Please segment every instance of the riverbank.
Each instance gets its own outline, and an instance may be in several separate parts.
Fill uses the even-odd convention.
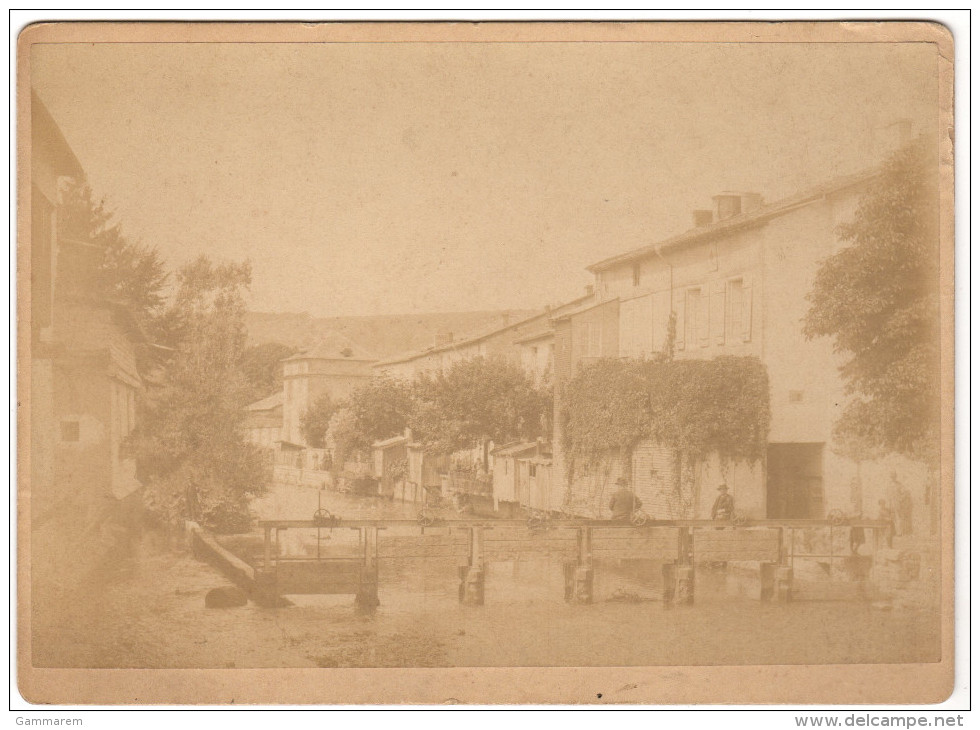
[[[890,609],[859,601],[808,601],[785,605],[765,604],[742,595],[730,577],[719,573],[699,575],[696,605],[666,609],[658,599],[659,587],[620,570],[598,570],[595,603],[584,607],[563,602],[560,570],[547,561],[489,565],[486,606],[461,606],[456,599],[457,580],[451,565],[414,561],[382,564],[380,606],[373,614],[357,613],[351,596],[294,596],[294,606],[275,609],[250,604],[238,608],[208,609],[203,605],[206,591],[229,582],[214,569],[179,549],[144,544],[135,568],[100,586],[92,586],[35,609],[34,664],[43,667],[158,668],[523,666],[591,666],[915,662],[938,660],[938,620],[930,610]]]

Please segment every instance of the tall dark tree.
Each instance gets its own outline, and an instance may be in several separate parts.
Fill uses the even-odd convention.
[[[803,325],[807,338],[832,337],[835,351],[845,356],[841,372],[852,399],[834,428],[839,448],[861,459],[892,451],[925,461],[934,461],[938,452],[940,390],[939,369],[939,304],[938,166],[935,154],[927,145],[915,144],[894,154],[863,198],[852,222],[841,227],[838,235],[849,245],[822,263],[808,298],[811,305]]]
[[[309,445],[315,448],[324,448],[326,433],[333,415],[337,409],[328,393],[324,393],[316,399],[312,405],[301,415],[300,428],[304,438]]]
[[[61,190],[62,202],[58,214],[59,237],[65,244],[66,254],[59,267],[59,280],[70,293],[98,297],[127,307],[141,327],[151,330],[154,318],[163,310],[168,276],[161,256],[155,248],[132,241],[124,235],[122,229],[104,200],[95,198],[89,185],[70,183]],[[87,265],[77,265],[79,257],[85,257]]]
[[[249,523],[248,498],[265,490],[267,474],[262,454],[246,440],[244,421],[250,391],[240,363],[246,340],[243,292],[251,282],[249,264],[215,264],[203,256],[177,270],[177,292],[161,319],[161,329],[173,349],[160,371],[155,386],[149,389],[142,405],[132,445],[142,470],[148,506],[161,516],[176,522],[191,518],[221,532],[246,529]]]

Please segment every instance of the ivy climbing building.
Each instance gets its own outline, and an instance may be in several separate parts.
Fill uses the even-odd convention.
[[[908,489],[916,506],[912,530],[926,535],[930,521],[928,467],[897,456],[861,462],[836,453],[832,429],[849,398],[839,373],[840,360],[829,338],[806,340],[801,326],[819,263],[842,248],[837,227],[852,219],[862,196],[879,172],[870,168],[769,204],[758,193],[726,191],[712,197],[712,207],[693,211],[692,227],[684,233],[604,259],[590,266],[595,281],[593,299],[554,319],[556,395],[555,468],[564,475],[564,503],[575,512],[608,517],[608,502],[618,479],[625,478],[651,516],[659,518],[708,518],[720,484],[726,483],[740,513],[753,518],[822,518],[832,510],[875,517],[880,498],[895,505],[897,488]],[[687,361],[708,361],[719,366],[683,369]],[[646,363],[630,370],[623,363]],[[602,381],[596,368],[606,368]]]

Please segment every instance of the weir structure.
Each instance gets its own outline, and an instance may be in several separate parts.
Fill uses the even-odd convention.
[[[438,519],[422,512],[417,519],[344,519],[318,509],[312,520],[267,520],[258,522],[264,533],[264,552],[255,569],[255,589],[269,605],[277,605],[278,597],[290,594],[347,594],[355,596],[358,607],[369,610],[379,605],[378,561],[389,559],[450,559],[458,569],[460,602],[471,605],[483,605],[488,562],[552,558],[561,562],[564,573],[564,596],[567,601],[586,604],[593,602],[596,565],[621,560],[648,560],[662,563],[664,603],[668,605],[694,604],[696,565],[757,564],[760,601],[792,601],[795,561],[805,558],[828,562],[864,560],[867,579],[873,587],[875,558],[887,522],[871,520],[847,520],[834,516],[826,520],[749,520],[740,517],[733,521],[633,519],[629,522],[582,519]],[[298,557],[282,554],[283,533],[297,529],[351,529],[360,533],[356,553],[321,553],[319,534],[316,555]],[[871,555],[856,556],[845,550],[835,550],[835,538],[854,530],[869,530]],[[815,528],[829,530],[826,553],[797,550],[796,532]],[[395,527],[403,534],[384,534]]]

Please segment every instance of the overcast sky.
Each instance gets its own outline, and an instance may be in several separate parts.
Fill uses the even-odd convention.
[[[129,234],[160,249],[172,267],[199,254],[253,261],[253,310],[305,312],[319,316],[533,307],[573,298],[589,280],[587,264],[687,229],[693,208],[707,207],[712,195],[724,189],[758,191],[769,201],[872,162],[878,130],[906,116],[917,131],[936,131],[936,54],[932,44],[904,44],[442,43],[332,44],[54,44],[33,46],[32,83],[67,136],[97,193],[104,195]]]

